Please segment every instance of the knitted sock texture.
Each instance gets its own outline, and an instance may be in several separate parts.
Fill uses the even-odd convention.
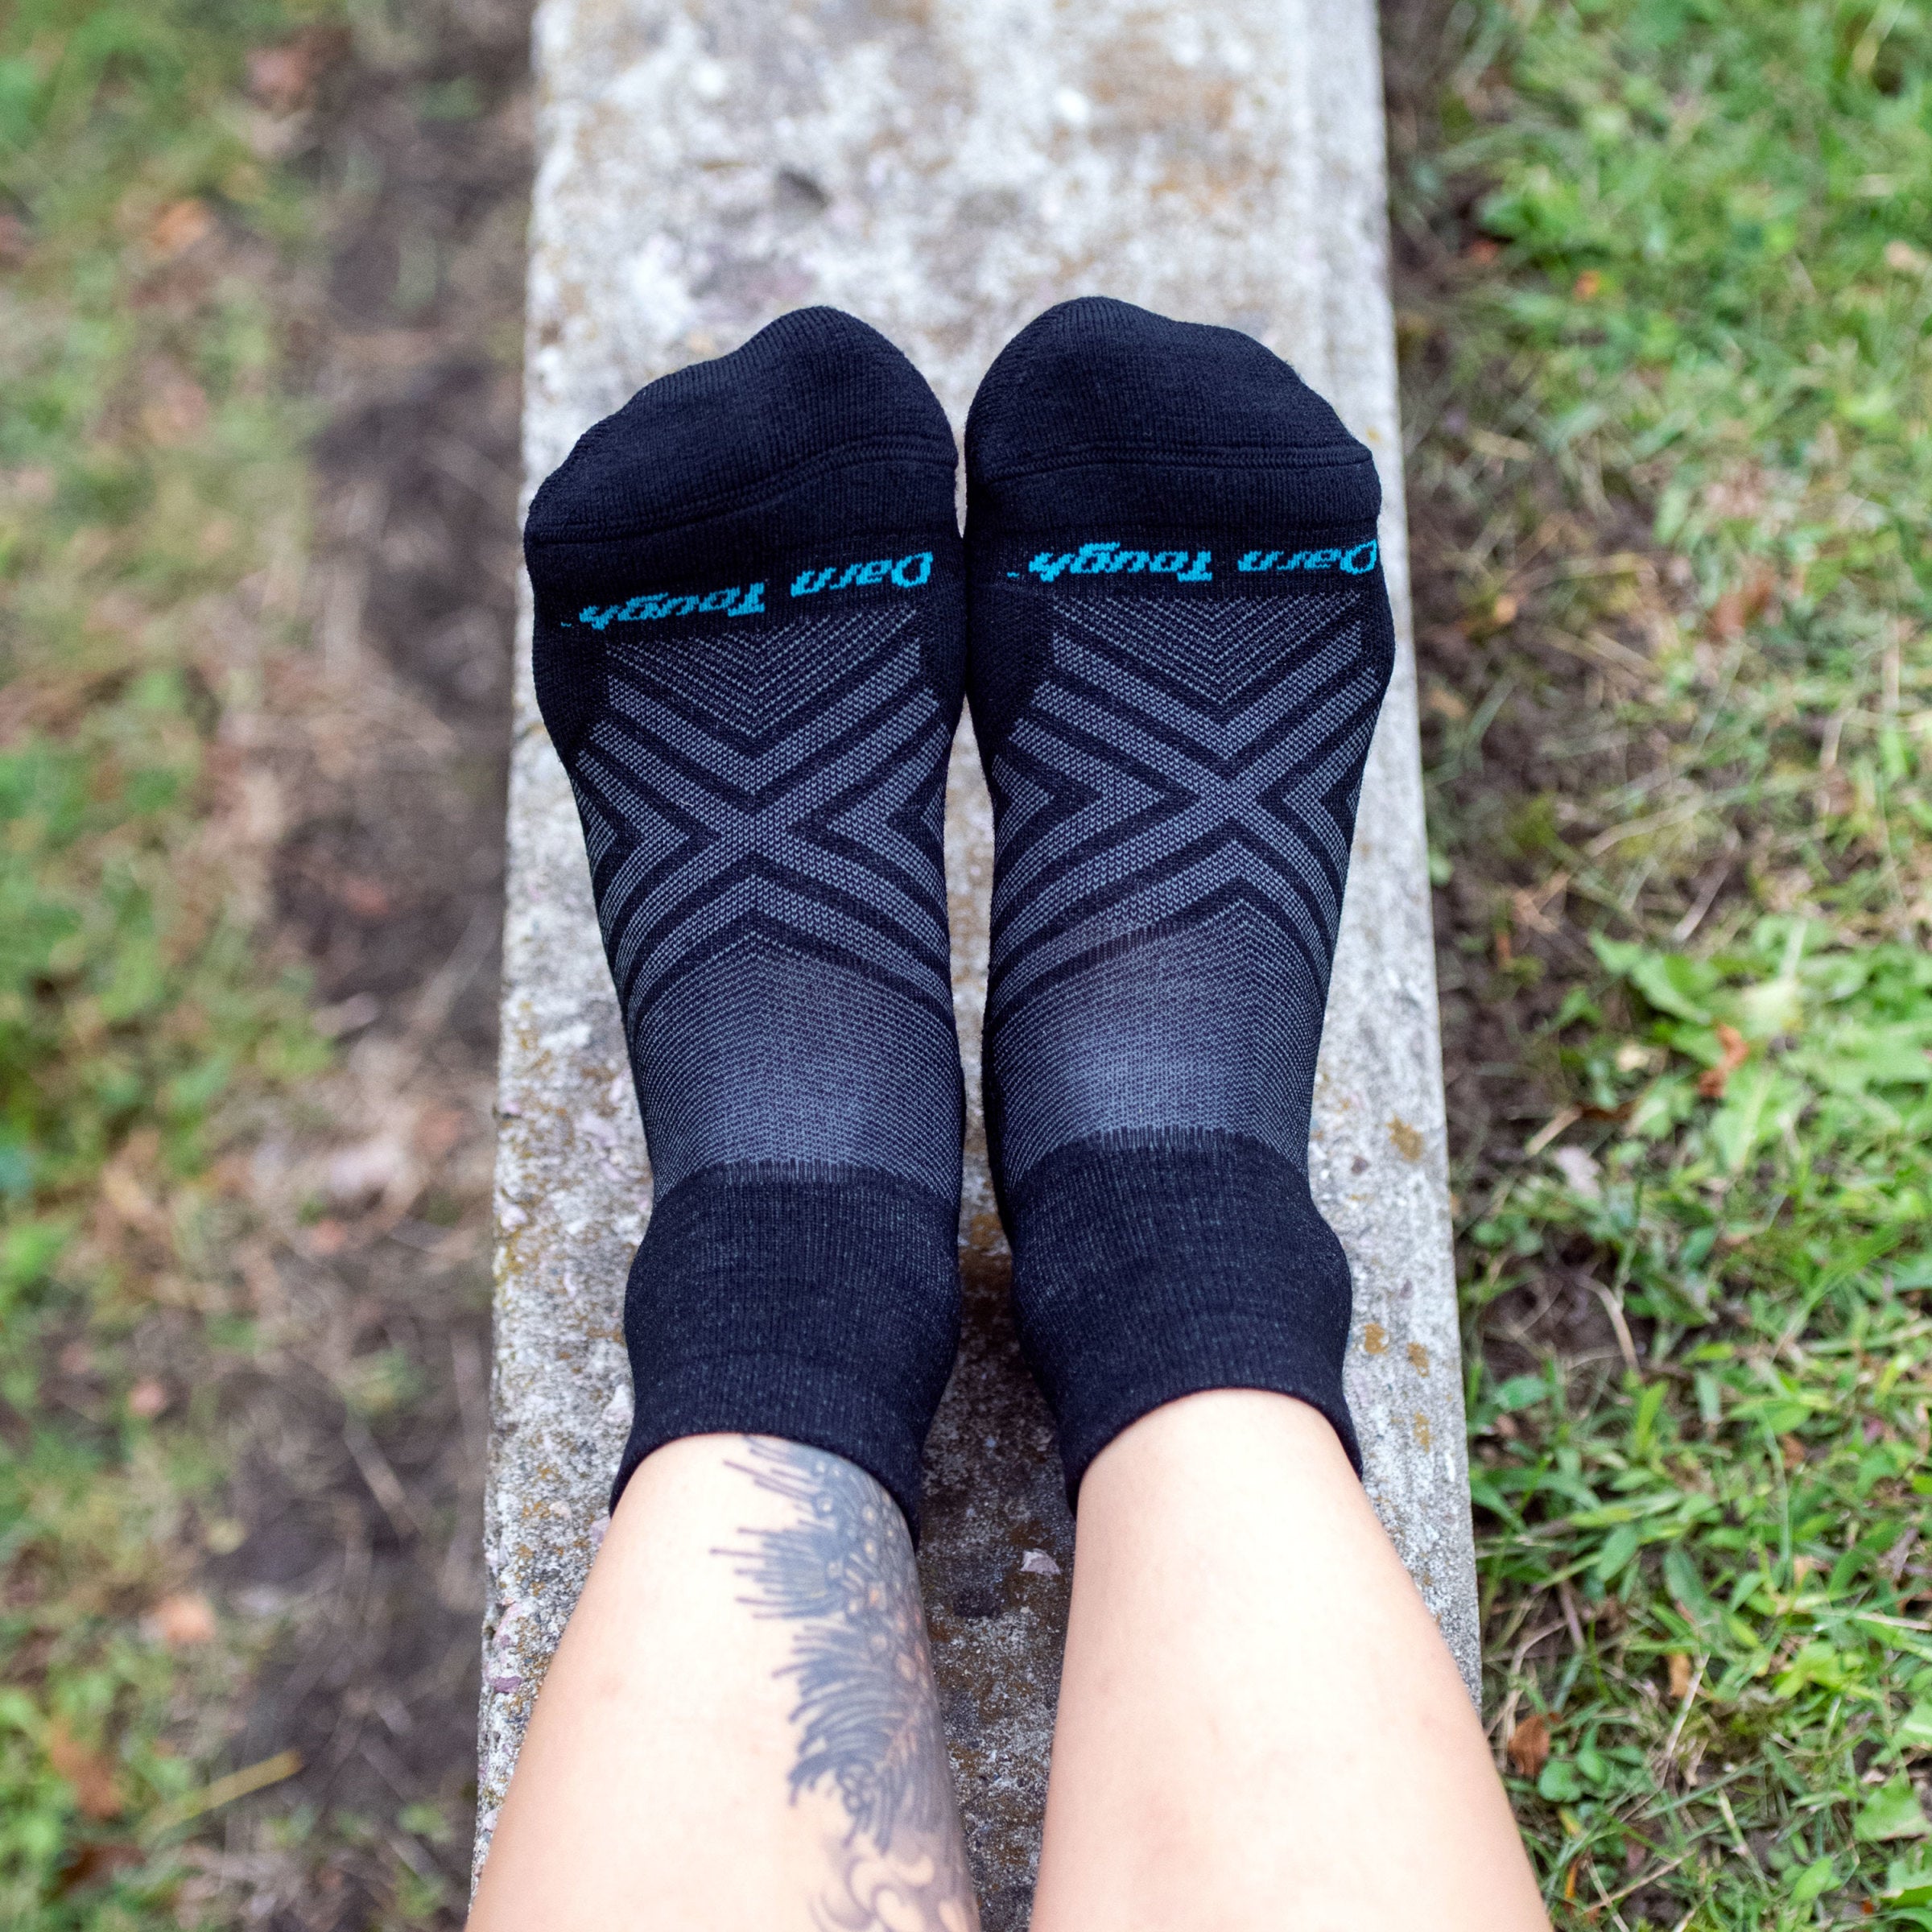
[[[1376,534],[1381,493],[1369,453],[1283,361],[1237,331],[1173,322],[1121,303],[1089,298],[1051,309],[1014,340],[987,374],[968,419],[969,698],[995,806],[996,846],[985,1096],[997,1186],[1014,1256],[1013,1303],[1023,1347],[1056,1413],[1071,1494],[1094,1455],[1138,1415],[1186,1393],[1224,1386],[1279,1390],[1319,1408],[1360,1466],[1341,1381],[1352,1294],[1343,1251],[1311,1201],[1306,1170],[1314,1075],[1361,778],[1394,646]]]
[[[937,399],[898,349],[853,317],[819,308],[785,316],[732,354],[663,378],[588,432],[534,498],[524,537],[535,598],[534,671],[542,715],[574,789],[653,1168],[656,1205],[628,1281],[625,1319],[636,1406],[612,1502],[646,1454],[675,1437],[718,1430],[770,1434],[834,1451],[870,1472],[917,1525],[920,1449],[952,1361],[959,1323],[956,1245],[963,1105],[951,995],[942,832],[946,763],[964,681],[963,557],[954,509],[955,443]]]

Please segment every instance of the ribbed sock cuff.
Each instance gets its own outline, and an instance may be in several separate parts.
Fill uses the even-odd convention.
[[[1228,1133],[1103,1135],[1058,1150],[1030,1171],[1005,1204],[1014,1257],[1013,1296],[1022,1344],[1057,1417],[1070,1500],[1098,1451],[1141,1414],[1183,1395],[1222,1387],[1269,1389],[1307,1401],[1330,1420],[1358,1472],[1362,1459],[1342,1387],[1352,1294],[1348,1265],[1338,1240],[1314,1208],[1305,1173],[1262,1143]]]
[[[613,1509],[636,1467],[655,1448],[684,1435],[724,1432],[774,1435],[834,1452],[870,1472],[899,1504],[917,1539],[922,1446],[952,1366],[960,1320],[955,1207],[928,1191],[873,1170],[792,1169],[762,1166],[708,1169],[681,1183],[658,1202],[629,1276],[625,1324],[636,1396],[632,1428],[611,1496]]]

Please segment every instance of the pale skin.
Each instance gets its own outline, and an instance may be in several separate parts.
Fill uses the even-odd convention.
[[[1033,1927],[1039,1932],[1546,1932],[1547,1922],[1477,1719],[1445,1646],[1325,1420],[1287,1397],[1224,1389],[1170,1402],[1126,1429],[1091,1465],[1080,1492],[1071,1608]],[[873,1480],[834,1456],[766,1439],[704,1436],[672,1443],[646,1460],[627,1489],[543,1688],[469,1921],[472,1932],[971,1932],[976,1926],[903,1519]]]

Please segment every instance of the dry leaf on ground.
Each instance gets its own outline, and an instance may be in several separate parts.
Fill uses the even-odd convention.
[[[340,29],[313,26],[286,43],[251,50],[246,60],[250,94],[275,113],[287,114],[311,105],[318,78],[346,48],[347,35]]]
[[[1583,1199],[1595,1202],[1602,1199],[1601,1170],[1599,1162],[1584,1149],[1567,1146],[1556,1149],[1550,1157],[1553,1164],[1559,1170],[1572,1192]]]
[[[213,231],[214,218],[205,203],[192,196],[169,204],[156,218],[149,233],[149,244],[155,254],[169,258],[195,246]]]
[[[1724,1055],[1718,1065],[1705,1069],[1698,1080],[1698,1092],[1702,1097],[1715,1100],[1724,1098],[1730,1075],[1748,1059],[1752,1047],[1738,1030],[1725,1022],[1719,1022],[1715,1030]]]
[[[1534,1778],[1539,1775],[1550,1755],[1550,1732],[1546,1715],[1534,1712],[1517,1724],[1508,1740],[1507,1751],[1512,1764],[1520,1776]]]
[[[49,1724],[45,1740],[48,1760],[54,1771],[74,1789],[78,1809],[89,1818],[104,1820],[118,1816],[125,1806],[111,1760],[104,1752],[81,1744],[58,1718]]]
[[[147,1622],[155,1637],[171,1650],[189,1648],[211,1641],[217,1633],[214,1612],[207,1598],[197,1592],[175,1592],[159,1600],[150,1613]]]
[[[126,1397],[129,1413],[138,1419],[151,1420],[160,1415],[168,1406],[169,1397],[165,1385],[155,1377],[144,1377],[134,1383]]]

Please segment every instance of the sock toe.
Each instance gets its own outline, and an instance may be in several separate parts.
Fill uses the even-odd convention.
[[[687,366],[645,386],[623,407],[588,431],[535,495],[526,524],[526,552],[545,556],[543,588],[568,601],[588,573],[634,572],[659,560],[650,539],[676,536],[720,557],[740,554],[778,525],[792,543],[832,541],[852,531],[952,521],[957,448],[943,411],[923,378],[894,344],[855,316],[817,307],[782,316],[730,354]],[[584,553],[573,570],[571,551]]]
[[[990,368],[968,417],[966,445],[974,514],[1010,530],[1059,528],[1071,512],[1135,518],[1182,514],[1197,525],[1266,520],[1311,526],[1372,523],[1380,510],[1381,492],[1370,452],[1348,432],[1331,406],[1261,343],[1234,328],[1178,321],[1110,298],[1084,297],[1055,306],[1022,330]]]

